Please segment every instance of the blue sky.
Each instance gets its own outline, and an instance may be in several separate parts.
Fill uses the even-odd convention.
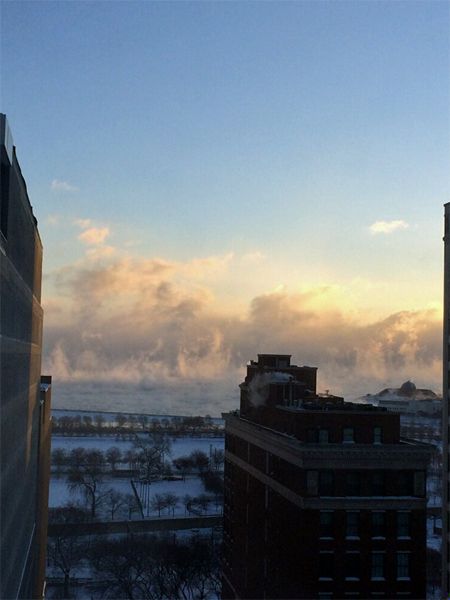
[[[61,272],[93,269],[92,261],[126,255],[138,265],[156,258],[179,266],[195,264],[203,289],[215,298],[210,310],[245,318],[255,297],[272,293],[300,294],[311,289],[332,289],[332,309],[383,318],[397,311],[430,309],[441,302],[442,244],[442,204],[450,199],[449,166],[450,84],[449,3],[443,2],[49,2],[2,2],[2,71],[1,108],[7,113],[45,247],[46,292],[48,301],[63,302],[69,292],[61,287]],[[192,283],[182,268],[175,279],[183,290]],[[208,261],[208,275],[199,275],[197,261]]]

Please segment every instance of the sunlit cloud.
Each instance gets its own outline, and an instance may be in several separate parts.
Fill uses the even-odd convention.
[[[241,258],[242,263],[245,264],[256,264],[260,263],[264,261],[266,257],[262,252],[258,250],[258,251],[251,252],[244,254]]]
[[[365,313],[350,309],[341,301],[347,290],[335,285],[322,285],[291,291],[285,286],[250,298],[246,311],[225,310],[214,292],[214,284],[220,276],[223,286],[242,257],[227,254],[180,262],[126,255],[113,249],[95,254],[94,246],[92,254],[49,275],[49,285],[53,290],[53,297],[46,301],[45,367],[58,381],[114,383],[154,389],[163,397],[184,397],[187,404],[217,392],[217,403],[228,389],[235,393],[246,363],[259,352],[293,353],[295,362],[319,367],[319,387],[350,397],[397,385],[411,378],[419,385],[439,389],[441,366],[441,312],[437,307],[424,310],[400,311],[387,316],[369,319]]]
[[[390,234],[396,231],[400,230],[409,229],[409,224],[403,220],[397,220],[385,221],[381,220],[373,223],[369,228],[370,232],[374,235],[379,234]]]
[[[79,218],[74,220],[74,224],[81,228],[82,229],[86,229],[90,227],[92,223],[93,222],[89,219],[83,219]]]
[[[85,230],[78,235],[78,239],[82,242],[88,245],[98,245],[103,243],[110,234],[109,228],[105,227],[99,228],[93,227]]]
[[[52,191],[59,192],[67,192],[69,193],[78,191],[77,187],[63,180],[53,179],[50,185]]]

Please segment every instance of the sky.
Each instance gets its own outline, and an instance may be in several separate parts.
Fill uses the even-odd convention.
[[[319,366],[319,387],[350,398],[400,385],[405,379],[441,391],[442,205],[450,199],[450,5],[446,2],[44,2],[1,2],[1,110],[7,114],[44,246],[44,369],[55,377],[55,403],[69,408],[83,401],[145,406],[187,414],[200,411],[215,414],[238,405],[238,385],[245,373],[245,364],[259,352],[293,353],[293,363]]]

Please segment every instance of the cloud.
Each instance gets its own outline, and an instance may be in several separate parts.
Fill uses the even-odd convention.
[[[403,220],[381,221],[383,220],[372,223],[369,228],[370,232],[374,235],[381,234],[390,234],[394,232],[399,230],[403,230],[409,228],[409,224]]]
[[[238,384],[242,381],[246,363],[260,352],[290,353],[297,364],[308,364],[319,367],[319,388],[351,398],[411,379],[418,385],[439,389],[441,373],[441,323],[439,310],[402,311],[368,322],[363,315],[342,310],[335,286],[321,286],[290,294],[285,288],[255,296],[249,303],[247,314],[231,314],[222,310],[212,291],[211,283],[217,276],[217,269],[222,269],[226,280],[228,266],[232,260],[228,255],[184,262],[167,261],[163,259],[126,256],[114,253],[105,257],[89,256],[50,275],[49,279],[55,298],[46,302],[45,323],[45,369],[59,382],[66,382],[75,395],[76,384],[92,389],[97,385],[109,386],[105,398],[112,394],[115,386],[126,386],[128,396],[144,399],[147,390],[147,405],[152,398],[161,412],[171,409],[186,413],[194,411],[217,413],[237,406],[238,400]]]
[[[52,190],[52,191],[59,192],[67,192],[69,193],[78,191],[78,188],[63,180],[53,179],[50,186]]]
[[[60,221],[60,216],[56,214],[49,214],[45,220],[45,223],[50,226],[55,226],[59,225]]]
[[[242,263],[251,265],[260,263],[264,261],[266,257],[261,251],[254,251],[243,255],[241,258]]]
[[[90,227],[92,223],[93,222],[89,219],[75,219],[73,223],[82,229],[86,229]]]
[[[100,228],[94,227],[86,229],[78,235],[78,239],[84,243],[88,245],[99,245],[103,243],[110,234],[109,228],[107,227]]]

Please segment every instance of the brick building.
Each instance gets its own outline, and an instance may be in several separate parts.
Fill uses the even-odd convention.
[[[43,313],[40,301],[41,295],[42,245],[11,135],[5,115],[0,114],[0,339],[0,525],[1,532],[0,551],[0,598],[42,598],[44,590],[50,443],[50,409],[51,377],[41,378],[42,330]]]
[[[430,454],[428,446],[400,439],[400,416],[372,406],[348,403],[339,397],[316,394],[316,368],[291,366],[289,355],[259,355],[257,362],[251,361],[241,388],[240,411],[224,414],[226,426],[223,580],[222,598],[424,598],[426,585],[426,468]]]

